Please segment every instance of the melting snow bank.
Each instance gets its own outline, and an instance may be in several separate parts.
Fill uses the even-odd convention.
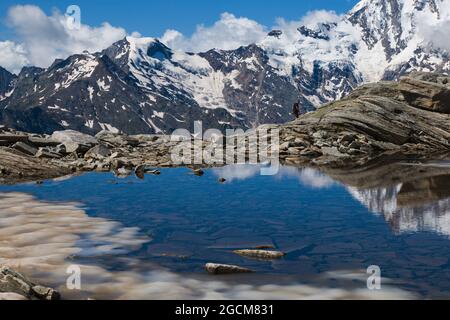
[[[205,274],[195,275],[178,274],[164,270],[160,267],[134,257],[131,253],[150,241],[148,237],[141,235],[137,228],[128,228],[116,222],[101,218],[90,217],[77,203],[51,203],[38,200],[29,195],[21,193],[0,193],[0,265],[6,265],[60,291],[65,299],[84,299],[88,298],[101,299],[411,299],[415,297],[410,293],[390,286],[384,286],[382,291],[371,291],[365,288],[365,279],[356,278],[349,272],[342,271],[326,274],[318,279],[318,284],[324,279],[344,279],[353,285],[360,280],[357,287],[328,288],[324,285],[306,285],[283,281],[281,277],[277,284],[273,284],[273,277],[269,285],[256,274],[257,280],[249,284],[246,277],[236,279],[228,277],[213,277]],[[68,290],[67,279],[72,287],[77,285],[74,276],[78,268],[81,272],[79,284],[82,290]]]

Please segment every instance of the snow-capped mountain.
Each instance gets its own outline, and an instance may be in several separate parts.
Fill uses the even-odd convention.
[[[414,70],[424,70],[446,72],[450,71],[449,54],[431,45],[426,30],[433,30],[450,21],[450,0],[363,0],[346,15],[283,30],[273,30],[261,42],[233,50],[213,50],[196,54],[173,50],[157,39],[128,37],[97,53],[82,53],[55,62],[47,69],[26,67],[17,77],[0,68],[0,122],[22,130],[41,132],[69,129],[92,133],[105,129],[136,133],[170,132],[178,128],[192,128],[194,121],[202,120],[205,127],[222,129],[231,128],[250,128],[263,123],[280,123],[292,120],[291,109],[293,103],[299,100],[305,112],[316,106],[342,97],[362,83],[395,78]]]
[[[333,18],[329,21],[314,22],[297,28],[298,35],[286,32],[274,37],[268,37],[259,45],[268,53],[270,64],[290,75],[294,82],[307,99],[315,105],[340,98],[358,85],[363,83],[397,79],[401,76],[414,70],[446,72],[450,71],[449,55],[446,51],[437,49],[431,45],[426,30],[437,30],[444,24],[450,22],[450,0],[362,0],[347,14],[337,19]]]

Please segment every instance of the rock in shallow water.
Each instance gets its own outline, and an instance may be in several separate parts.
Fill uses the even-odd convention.
[[[202,176],[204,175],[204,171],[201,169],[197,169],[193,170],[194,175],[198,176]]]
[[[254,258],[265,259],[279,259],[285,256],[285,253],[277,251],[265,250],[237,250],[233,252],[235,253],[242,256]]]
[[[145,177],[145,165],[139,165],[139,166],[135,168],[135,173],[136,177],[140,179],[144,179]]]
[[[247,273],[252,273],[253,271],[249,269],[233,265],[218,264],[212,263],[207,263],[205,266],[206,271],[211,274],[217,275],[226,274]]]

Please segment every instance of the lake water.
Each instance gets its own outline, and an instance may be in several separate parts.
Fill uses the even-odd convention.
[[[241,299],[264,298],[282,299],[405,298],[450,298],[450,194],[448,165],[415,168],[398,164],[400,169],[373,170],[366,173],[329,172],[325,174],[310,168],[283,167],[277,176],[261,176],[257,166],[235,166],[206,170],[204,176],[195,176],[187,169],[163,169],[160,176],[148,175],[142,181],[133,176],[123,179],[116,178],[113,174],[92,173],[35,184],[0,186],[0,264],[12,265],[40,282],[57,287],[66,298],[124,299],[197,298]],[[232,250],[252,248],[269,245],[288,254],[282,260],[267,261],[244,258],[234,254]],[[202,269],[207,262],[233,264],[254,269],[254,274],[224,276],[210,276]],[[367,268],[374,265],[381,269],[381,290],[367,290]],[[81,269],[81,290],[66,289],[67,270],[75,266]],[[228,181],[222,184],[217,181],[223,176]],[[418,174],[401,174],[402,170]],[[396,173],[405,178],[393,177]]]

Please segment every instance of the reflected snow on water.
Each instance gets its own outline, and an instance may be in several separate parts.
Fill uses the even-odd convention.
[[[163,169],[161,176],[149,176],[143,181],[131,177],[119,180],[108,174],[90,174],[46,182],[42,185],[0,186],[0,263],[12,266],[41,282],[59,288],[67,298],[142,299],[357,299],[432,297],[450,298],[449,237],[449,198],[446,176],[441,173],[417,177],[417,181],[399,181],[391,185],[363,188],[347,183],[347,178],[355,180],[353,175],[331,173],[326,175],[314,169],[283,167],[276,177],[259,176],[260,168],[255,166],[233,166],[208,170],[203,177],[196,177],[184,169]],[[288,254],[283,260],[263,261],[242,258],[232,253],[234,249],[251,248],[260,245],[271,245]],[[208,262],[236,264],[254,269],[256,274],[221,277],[208,276],[202,266]],[[74,264],[82,267],[82,292],[65,290],[67,267]],[[382,271],[383,287],[381,291],[371,291],[366,288],[366,268],[371,265],[379,265]],[[228,181],[224,184],[216,182],[221,176]],[[364,184],[371,183],[364,177]]]

